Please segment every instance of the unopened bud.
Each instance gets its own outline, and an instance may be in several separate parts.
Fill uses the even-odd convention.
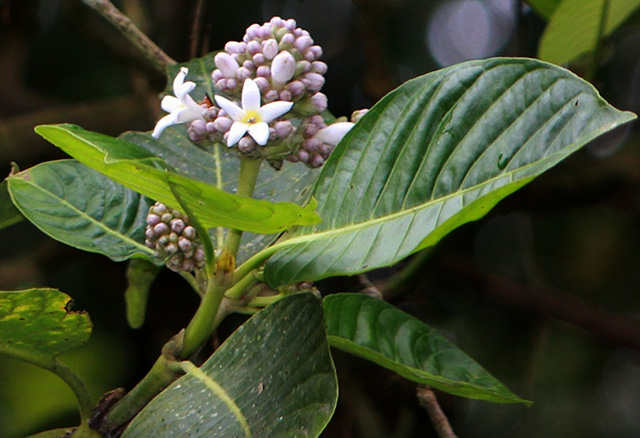
[[[282,51],[274,58],[271,67],[272,81],[273,81],[279,84],[283,84],[289,81],[295,73],[296,69],[296,62],[292,55],[287,51]]]
[[[264,42],[263,43],[263,48],[262,50],[266,59],[271,60],[275,58],[275,57],[278,53],[278,44],[276,40],[274,39],[269,39]]]
[[[214,61],[216,65],[221,72],[224,77],[229,78],[235,78],[239,64],[232,56],[225,52],[220,52],[215,56]]]

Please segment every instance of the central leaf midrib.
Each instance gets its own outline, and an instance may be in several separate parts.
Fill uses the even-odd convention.
[[[33,182],[20,178],[20,180],[46,195],[56,200],[69,209],[76,212],[82,217],[105,231],[105,233],[115,235],[121,238],[121,240],[125,241],[142,251],[139,251],[150,256],[151,253],[150,249],[136,241],[127,235],[125,234],[119,234],[114,230],[110,228],[101,222],[98,221],[88,214],[79,209],[65,199],[61,198],[55,194],[37,185]]]

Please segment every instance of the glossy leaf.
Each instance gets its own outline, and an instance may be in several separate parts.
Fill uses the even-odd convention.
[[[43,163],[12,176],[8,179],[11,196],[23,215],[47,235],[66,244],[83,250],[102,254],[116,261],[122,261],[137,255],[151,257],[154,252],[144,245],[146,218],[150,203],[148,199],[114,182],[97,172],[73,160],[64,160]]]
[[[0,353],[12,357],[27,361],[41,366],[49,363],[59,355],[82,345],[87,341],[91,333],[92,325],[88,315],[83,312],[76,312],[69,310],[70,297],[59,291],[54,289],[31,289],[22,291],[0,291]]]
[[[8,182],[5,180],[0,183],[0,229],[4,228],[24,220],[24,218],[14,205],[8,193]]]
[[[609,35],[615,30],[640,7],[640,0],[563,0],[554,12],[541,38],[538,55],[540,59],[558,64],[565,64],[574,60],[580,56],[594,51],[600,42],[600,39]]]
[[[147,405],[133,420],[122,438],[158,436],[221,437],[316,437],[323,430],[334,411],[337,399],[337,381],[326,338],[321,302],[312,294],[297,294],[283,299],[261,311],[231,335],[201,368],[187,367],[187,374],[176,381]]]
[[[339,144],[324,167],[313,190],[323,222],[312,227],[300,227],[271,249],[275,254],[266,264],[265,277],[272,286],[345,274],[349,275],[393,264],[415,251],[432,245],[458,226],[483,216],[498,202],[599,135],[636,117],[631,113],[620,112],[606,103],[591,85],[565,70],[536,60],[499,58],[459,64],[409,81],[379,101]]]
[[[185,125],[178,125],[166,129],[158,140],[146,133],[130,132],[123,134],[121,138],[131,142],[160,157],[174,170],[181,175],[214,185],[230,193],[234,193],[237,185],[239,166],[240,162],[234,150],[229,150],[225,145],[209,145],[206,150],[196,145],[188,138]],[[310,189],[320,171],[310,169],[304,165],[285,162],[281,170],[276,171],[267,162],[263,162],[254,191],[254,198],[278,202],[292,202],[303,206],[308,200]],[[278,236],[250,233],[244,233],[237,259],[239,264],[271,243]],[[215,230],[210,233],[215,247],[220,247],[225,233],[221,230]],[[189,80],[199,81],[189,73]]]
[[[519,398],[477,363],[433,329],[414,317],[383,301],[361,294],[337,294],[326,297],[323,302],[329,342],[332,346],[372,361],[413,381],[429,385],[440,390],[454,395],[500,403],[531,403]]]
[[[233,195],[213,185],[178,174],[160,158],[131,142],[88,131],[74,125],[43,125],[36,128],[38,133],[84,164],[104,174],[113,180],[152,199],[165,203],[173,208],[180,209],[180,204],[174,196],[169,184],[181,187],[181,199],[197,215],[199,222],[208,228],[222,226],[260,233],[276,233],[296,224],[311,224],[320,220],[310,204],[304,208],[289,202],[276,203]]]

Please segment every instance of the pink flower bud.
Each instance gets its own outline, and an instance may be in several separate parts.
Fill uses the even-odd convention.
[[[293,133],[294,129],[293,124],[289,121],[277,121],[273,126],[276,136],[280,138],[284,138],[288,136]]]
[[[279,94],[280,100],[285,101],[291,101],[292,99],[292,95],[290,91],[286,90],[282,90]]]
[[[268,78],[270,78],[271,74],[271,71],[269,67],[265,65],[261,65],[263,66],[258,67],[256,71],[256,75],[259,77]]]
[[[319,59],[322,56],[323,52],[322,48],[318,45],[313,45],[307,50],[310,52],[315,56],[315,59]]]
[[[279,84],[283,84],[289,81],[293,76],[295,72],[296,68],[296,62],[290,52],[286,51],[282,51],[274,58],[272,64],[271,68],[272,74],[272,80]]]
[[[265,64],[266,60],[264,54],[260,53],[256,53],[253,57],[252,59],[256,66],[259,66]]]
[[[293,96],[298,96],[305,92],[305,87],[303,83],[299,81],[294,81],[288,84],[287,84],[286,88],[290,91]]]
[[[244,67],[239,67],[237,71],[237,77],[240,82],[244,82],[244,80],[245,80],[252,77],[252,74],[250,70]]]
[[[242,65],[244,67],[250,70],[254,70],[256,67],[252,60],[245,60]]]
[[[296,48],[302,52],[306,51],[305,50],[313,45],[313,41],[311,37],[305,35],[300,37],[295,40],[294,47]]]
[[[218,118],[214,120],[213,124],[216,130],[219,132],[223,133],[228,132],[233,122],[232,120],[226,117],[218,117]]]
[[[248,27],[246,31],[245,38],[242,39],[246,42],[248,42],[256,38],[257,37],[260,30],[260,26],[258,24],[254,23]]]
[[[267,60],[272,60],[278,53],[278,44],[276,40],[274,39],[269,39],[263,42],[263,48],[262,50],[264,55]]]
[[[261,93],[265,93],[270,87],[269,81],[264,77],[263,77],[259,75],[254,80],[261,92]],[[258,70],[263,67],[262,65]],[[267,68],[269,67],[264,66]]]
[[[213,82],[216,83],[221,79],[224,77],[222,73],[219,69],[215,69],[212,73],[211,77]]]
[[[321,61],[313,61],[311,64],[311,71],[322,75],[326,73],[328,68],[326,63],[325,63]]]
[[[295,37],[291,33],[287,33],[282,36],[282,37],[280,41],[280,49],[283,50],[288,47],[292,46],[295,41]]]
[[[225,44],[225,51],[231,54],[239,54],[245,52],[246,48],[246,43],[242,42],[230,41]]]
[[[295,20],[293,19],[287,19],[284,25],[288,30],[293,31],[296,29],[297,24]]]
[[[301,79],[301,81],[309,92],[315,92],[320,90],[324,84],[325,80],[323,76],[317,73],[314,73],[306,73]]]
[[[261,52],[261,44],[254,40],[252,40],[247,43],[247,51],[250,55],[254,55],[260,52]]]
[[[265,100],[270,102],[273,101],[277,100],[279,96],[279,93],[275,90],[271,89],[265,93]]]
[[[311,102],[320,112],[325,110],[326,109],[328,105],[328,101],[327,96],[322,93],[318,92],[319,93],[316,93],[310,98]]]
[[[239,67],[239,65],[233,57],[227,53],[223,52],[219,52],[214,59],[215,64],[222,73],[223,76],[227,78],[236,78],[236,71]]]

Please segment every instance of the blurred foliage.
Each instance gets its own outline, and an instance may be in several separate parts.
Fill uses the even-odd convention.
[[[390,292],[389,301],[434,326],[518,394],[536,403],[530,409],[437,395],[457,434],[466,437],[498,437],[623,438],[640,436],[640,344],[638,340],[640,312],[640,149],[637,123],[606,136],[502,203],[483,221],[462,227],[424,256],[404,287]],[[239,40],[247,26],[276,14],[294,17],[323,46],[329,69],[325,89],[332,113],[343,114],[368,106],[404,80],[452,63],[490,56],[535,56],[548,19],[558,3],[508,0],[324,0],[203,1],[199,39],[190,39],[197,0],[122,0],[117,3],[171,56],[179,62],[222,47],[228,39]],[[150,130],[160,113],[157,95],[165,86],[163,77],[127,46],[126,40],[79,0],[0,0],[0,169],[6,176],[14,160],[24,169],[42,161],[65,156],[32,133],[35,124],[69,122],[114,136],[126,130]],[[76,308],[89,311],[96,329],[87,347],[61,358],[88,381],[93,398],[120,385],[130,388],[147,370],[163,343],[184,326],[198,301],[177,276],[163,271],[151,287],[147,321],[138,332],[127,328],[123,298],[126,266],[54,243],[25,221],[0,230],[0,290],[43,286],[60,288],[76,299]],[[337,413],[323,436],[386,437],[402,438],[435,436],[426,414],[416,403],[414,385],[377,366],[336,352],[341,392]],[[76,422],[72,394],[57,377],[34,367],[0,357],[0,437],[15,438],[49,427],[64,426]],[[582,76],[593,70],[592,81],[607,100],[620,109],[640,111],[640,17],[636,11],[601,41],[594,67],[580,60],[568,66]],[[327,279],[317,285],[323,293],[361,288],[354,278]],[[369,277],[382,287],[389,276],[412,263],[408,260],[395,268],[372,273]],[[238,316],[224,323],[219,334],[221,340],[244,319]],[[566,30],[573,38],[584,30],[574,25]]]

